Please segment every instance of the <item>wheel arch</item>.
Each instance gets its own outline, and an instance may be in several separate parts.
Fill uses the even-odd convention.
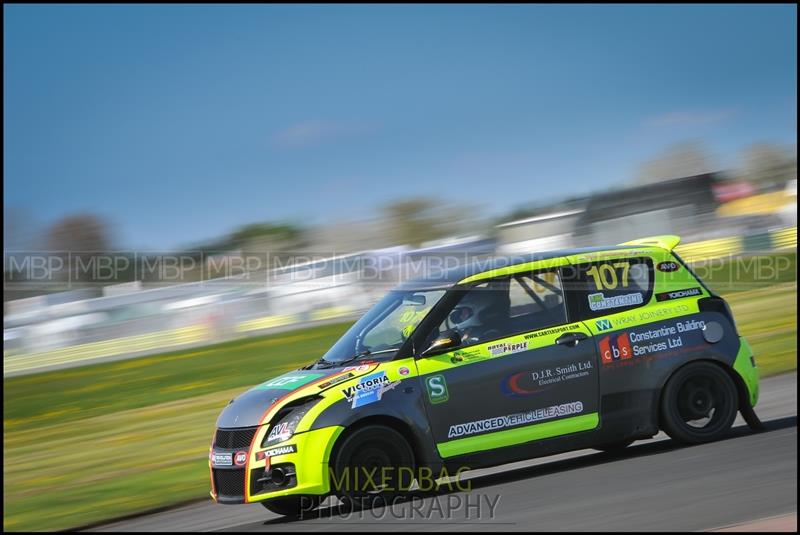
[[[421,459],[424,463],[424,451],[421,443],[410,425],[399,418],[388,415],[370,415],[359,419],[348,425],[345,429],[336,439],[333,445],[329,459],[329,463],[333,463],[337,457],[339,447],[344,443],[345,439],[355,432],[363,428],[370,426],[382,426],[390,428],[402,435],[410,447],[412,452],[415,468],[419,466]]]
[[[737,394],[738,408],[739,412],[745,415],[747,409],[753,410],[749,404],[749,395],[743,379],[734,369],[731,365],[723,361],[717,359],[704,357],[690,360],[677,367],[668,374],[658,388],[658,402],[654,408],[654,419],[658,424],[660,430],[662,428],[661,419],[661,409],[665,387],[678,371],[688,366],[698,363],[710,363],[725,371],[727,375],[731,378],[735,386]]]

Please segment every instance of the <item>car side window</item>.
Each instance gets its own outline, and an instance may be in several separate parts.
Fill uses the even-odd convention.
[[[543,272],[522,274],[512,277],[510,281],[510,321],[517,332],[537,330],[552,326],[566,323],[566,311],[560,277],[557,270]]]
[[[566,313],[563,291],[558,270],[541,272],[517,274],[489,280],[464,291],[462,296],[449,312],[435,333],[440,333],[450,329],[456,329],[461,335],[461,346],[468,346],[560,324],[566,323]]]
[[[611,259],[571,266],[561,269],[568,295],[570,315],[573,320],[583,320],[620,312],[643,306],[649,302],[653,289],[653,261],[647,257]]]

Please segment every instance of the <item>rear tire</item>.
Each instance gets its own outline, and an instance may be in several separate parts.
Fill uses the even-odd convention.
[[[685,366],[677,371],[669,380],[662,393],[661,408],[661,428],[676,442],[687,444],[698,444],[714,441],[724,437],[734,422],[738,408],[738,397],[735,385],[727,372],[718,365],[708,362],[696,362]]]
[[[343,442],[337,445],[332,465],[336,484],[331,482],[332,492],[336,494],[347,508],[362,509],[389,503],[394,499],[405,495],[413,483],[414,455],[412,449],[402,434],[392,428],[380,425],[371,425],[358,429],[344,438]]]
[[[291,496],[276,498],[260,502],[266,509],[273,513],[292,518],[301,518],[309,514],[321,504],[321,496],[300,495],[298,496]]]

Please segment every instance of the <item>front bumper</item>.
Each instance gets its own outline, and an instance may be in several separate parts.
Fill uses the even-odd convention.
[[[255,441],[251,450],[247,452],[247,461],[244,466],[216,467],[209,461],[212,488],[211,496],[217,503],[230,504],[250,503],[278,497],[293,495],[326,495],[330,489],[328,463],[333,445],[344,428],[336,426],[297,433],[287,440],[265,448],[260,446],[260,440]],[[279,485],[272,481],[271,472],[277,468],[281,469],[287,477],[284,483]],[[277,450],[287,446],[295,446],[286,450],[296,450],[288,453],[279,452],[270,457],[258,459],[259,453]],[[256,438],[262,437],[263,432],[258,432]]]

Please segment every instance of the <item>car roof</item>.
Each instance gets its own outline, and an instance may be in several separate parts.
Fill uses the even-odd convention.
[[[617,250],[627,250],[635,248],[642,249],[633,245],[590,247],[549,251],[522,255],[494,257],[487,259],[470,262],[465,262],[459,265],[444,269],[433,269],[424,276],[411,279],[399,285],[398,290],[411,290],[427,288],[443,288],[452,286],[467,278],[497,269],[516,265],[583,254]]]

